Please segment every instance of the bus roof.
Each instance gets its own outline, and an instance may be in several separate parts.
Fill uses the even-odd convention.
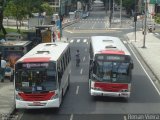
[[[57,61],[58,59],[65,50],[69,45],[69,43],[60,42],[57,42],[53,43],[43,43],[39,44],[31,50],[21,58],[16,62],[42,62]]]
[[[21,41],[17,40],[19,41],[5,41],[0,43],[0,46],[25,46],[29,44],[30,43],[32,42],[30,41]]]
[[[92,36],[91,39],[91,43],[94,55],[99,53],[118,54],[130,55],[129,51],[127,49],[122,42],[118,37],[106,36]]]

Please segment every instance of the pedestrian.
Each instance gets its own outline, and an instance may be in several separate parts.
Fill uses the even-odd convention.
[[[5,70],[5,77],[9,78],[10,82],[12,82],[12,75],[13,71],[10,65],[10,62],[9,61],[5,61],[7,62]]]
[[[153,30],[156,30],[156,27],[155,29],[156,25],[154,23]]]
[[[1,82],[4,82],[5,75],[5,71],[7,63],[3,58],[2,56],[1,59],[1,65],[0,72],[1,78]]]
[[[78,49],[76,52],[76,65],[78,68],[80,61],[80,54]]]
[[[53,42],[55,42],[56,36],[54,30],[52,35],[53,39]]]

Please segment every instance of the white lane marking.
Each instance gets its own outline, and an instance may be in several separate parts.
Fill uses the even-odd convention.
[[[80,74],[82,74],[83,70],[82,68],[80,71]]]
[[[84,56],[83,61],[85,61],[85,57]]]
[[[96,23],[94,23],[92,27],[93,30]]]
[[[64,30],[70,33],[74,33],[73,32],[69,30]]]
[[[75,40],[70,40],[70,44],[71,43]]]
[[[130,46],[131,45],[128,45],[130,49],[139,63],[142,68],[149,79],[154,87],[160,96],[160,91],[158,89],[149,75],[145,69],[136,55]]]
[[[128,117],[124,116],[124,120],[127,120],[127,118]]]
[[[19,112],[18,117],[16,120],[21,120],[21,119],[24,114],[24,112]]]
[[[77,39],[77,42],[80,42],[80,39]]]
[[[124,44],[127,44],[127,41],[123,41]]]
[[[86,42],[87,40],[88,39],[84,39],[83,42]]]
[[[73,114],[71,114],[70,119],[71,120],[73,120]]]
[[[78,95],[79,90],[79,86],[77,86],[76,91],[76,95]]]

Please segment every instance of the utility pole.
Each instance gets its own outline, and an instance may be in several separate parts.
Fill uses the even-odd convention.
[[[147,0],[145,0],[145,12],[144,16],[145,14],[144,21],[144,33],[143,44],[142,48],[146,48],[145,44],[146,38],[146,30],[147,18]]]
[[[111,0],[109,0],[109,28],[111,28]]]
[[[136,27],[137,17],[137,13],[136,4],[137,6],[136,0],[135,1],[135,11],[134,16],[135,28],[135,43],[136,41]]]
[[[121,18],[122,12],[122,0],[120,0],[120,27],[122,24],[122,16]]]
[[[114,7],[115,5],[114,0],[113,1],[113,11],[112,15],[113,13],[112,17],[113,15],[112,19],[114,20]]]
[[[63,0],[59,0],[59,18],[60,24],[59,22],[60,26],[59,24],[60,29],[59,27],[60,31],[60,40],[61,42],[62,32],[62,13],[61,9],[62,7],[61,6],[62,2],[61,1]]]
[[[3,25],[3,15],[4,7],[6,4],[6,0],[0,0],[0,32],[2,29],[3,34],[6,35],[7,33]]]

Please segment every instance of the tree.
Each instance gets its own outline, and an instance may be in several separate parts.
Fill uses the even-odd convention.
[[[126,9],[126,13],[129,14],[131,14],[131,10],[134,9],[135,1],[136,0],[122,0],[122,6]],[[119,6],[120,4],[120,0],[115,0],[115,1]]]
[[[47,15],[52,15],[53,11],[49,4],[47,3],[43,3],[41,6],[44,13],[45,11]]]
[[[6,1],[4,0],[0,0],[0,32],[2,29],[2,31],[5,36],[7,32],[6,31],[3,25],[3,15],[4,7],[6,3]]]
[[[41,13],[45,11],[47,14],[51,14],[52,9],[50,8],[48,3],[44,2],[44,0],[9,0],[5,9],[4,14],[7,16],[12,16],[16,19],[17,31],[20,32],[19,27],[19,26],[21,27],[22,25],[22,21],[25,19],[23,18],[31,17],[32,15],[32,13],[36,12]]]

